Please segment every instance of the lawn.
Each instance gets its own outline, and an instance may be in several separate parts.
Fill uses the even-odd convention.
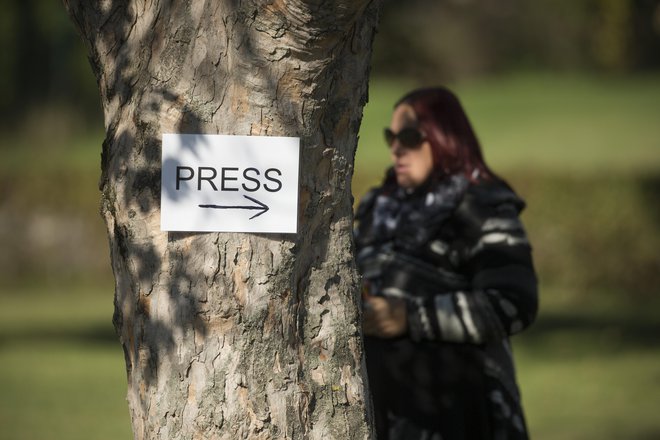
[[[542,307],[538,320],[527,332],[513,338],[520,385],[531,431],[534,439],[573,439],[577,440],[610,439],[642,440],[660,438],[660,420],[657,416],[657,410],[660,406],[660,346],[656,335],[660,334],[660,302],[657,297],[647,300],[644,308],[632,303],[625,293],[600,291],[579,294],[550,288],[541,288]]]
[[[660,308],[657,300],[642,312],[616,294],[597,292],[591,293],[592,304],[579,296],[547,288],[542,290],[545,299],[539,319],[530,331],[514,338],[514,349],[524,401],[533,438],[538,440],[573,439],[577,440],[612,439],[642,440],[660,437],[660,421],[656,414],[660,404],[660,353],[657,336],[660,332]],[[111,440],[130,438],[130,421],[125,397],[126,381],[123,356],[110,322],[112,311],[112,291],[110,286],[64,290],[54,289],[32,289],[4,290],[0,298],[0,440],[64,439],[69,440]]]
[[[126,401],[126,378],[123,354],[111,324],[112,310],[112,286],[89,288],[78,287],[70,289],[59,287],[3,289],[0,295],[0,401],[0,440],[35,440],[39,439],[60,440],[114,440],[131,438],[129,413]]]

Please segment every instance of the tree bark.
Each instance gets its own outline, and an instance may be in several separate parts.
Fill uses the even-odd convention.
[[[107,225],[116,285],[114,323],[124,349],[128,378],[128,400],[135,439],[339,438],[371,438],[371,416],[363,358],[359,310],[358,277],[353,261],[351,180],[357,133],[367,93],[368,68],[379,5],[378,0],[220,0],[216,1],[136,0],[63,0],[87,45],[101,95],[107,132],[102,151],[101,211]],[[290,136],[301,137],[301,165],[298,234],[170,233],[160,231],[160,153],[162,133],[191,133]]]

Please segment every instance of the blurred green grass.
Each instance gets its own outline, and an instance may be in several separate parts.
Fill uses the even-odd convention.
[[[660,439],[660,423],[654,414],[660,403],[660,353],[657,336],[660,332],[659,284],[646,282],[657,271],[658,209],[654,204],[660,170],[660,77],[608,78],[584,76],[518,75],[454,84],[484,146],[486,157],[495,170],[512,181],[530,205],[524,217],[542,267],[541,313],[535,326],[513,340],[520,381],[533,439]],[[54,258],[68,265],[66,251],[50,255],[41,248],[23,254],[31,269],[16,272],[24,278],[0,280],[0,440],[130,438],[124,358],[112,326],[112,293],[105,236],[84,240],[107,269],[99,271],[97,265],[81,266],[88,276],[56,278],[63,269],[47,258]],[[98,180],[102,133],[93,129],[73,136],[50,136],[36,128],[26,136],[0,136],[0,208],[17,213],[12,229],[34,217],[76,218],[97,223],[94,234],[103,235],[98,212]],[[356,198],[379,181],[389,159],[380,133],[389,121],[392,104],[416,84],[397,80],[372,80],[357,152],[353,187]],[[17,237],[13,247],[1,246],[13,261],[25,245],[17,228],[0,233],[2,241]],[[612,284],[614,279],[625,281],[626,290]],[[629,270],[620,261],[634,264]]]
[[[131,439],[128,407],[124,397],[126,393],[126,379],[123,354],[111,324],[112,310],[112,285],[104,287],[36,287],[12,289],[4,288],[0,294],[0,391],[0,440],[61,439],[74,440]]]
[[[657,297],[646,301],[643,306],[629,300],[624,293],[615,291],[571,292],[544,287],[542,291],[542,306],[538,321],[529,330],[513,339],[519,379],[533,437],[540,439],[654,439],[660,437],[660,421],[657,417],[657,409],[660,404],[660,355],[657,338],[660,328],[660,302]]]
[[[660,331],[660,301],[648,302],[643,310],[615,292],[593,292],[587,301],[581,294],[543,287],[542,311],[534,327],[513,339],[519,378],[531,433],[537,440],[572,439],[578,440],[605,439],[652,439],[660,435],[660,421],[656,415],[660,400],[660,355],[656,338]],[[112,440],[130,438],[130,421],[126,400],[126,381],[123,356],[110,322],[112,311],[111,286],[80,287],[69,290],[29,288],[3,292],[0,296],[0,390],[0,440],[58,439],[77,440]]]

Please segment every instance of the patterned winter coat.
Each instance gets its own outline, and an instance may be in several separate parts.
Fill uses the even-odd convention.
[[[527,439],[527,435],[508,337],[532,324],[537,312],[537,282],[531,256],[531,249],[519,217],[525,203],[503,181],[493,179],[474,184],[460,175],[423,186],[411,194],[391,183],[367,193],[357,210],[355,235],[358,266],[362,274],[364,286],[372,294],[406,298],[408,314],[408,331],[405,336],[393,339],[365,338],[367,365],[379,439]]]

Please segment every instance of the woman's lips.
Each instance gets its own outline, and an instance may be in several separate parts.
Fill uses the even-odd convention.
[[[399,163],[395,164],[395,170],[397,173],[405,171],[407,167],[407,165],[403,164],[397,164]]]

